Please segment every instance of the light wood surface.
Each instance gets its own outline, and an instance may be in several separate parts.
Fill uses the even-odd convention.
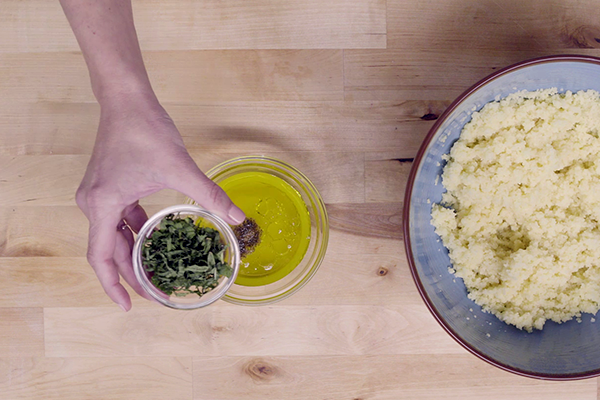
[[[317,186],[327,204],[331,225],[330,245],[323,265],[312,281],[296,295],[273,306],[250,308],[220,302],[204,310],[177,313],[134,296],[132,312],[124,313],[107,299],[86,261],[87,221],[74,204],[74,194],[92,150],[99,110],[92,95],[84,62],[57,0],[2,0],[0,10],[0,399],[333,399],[356,400],[433,399],[599,399],[597,378],[571,382],[549,382],[524,378],[500,370],[472,356],[450,338],[427,311],[414,286],[405,257],[401,229],[402,200],[412,159],[430,126],[456,96],[478,80],[504,66],[536,56],[562,53],[600,55],[600,2],[596,0],[276,0],[135,0],[134,11],[144,55],[156,92],[176,122],[193,157],[203,170],[239,154],[263,154],[278,157],[302,169]],[[165,191],[142,201],[150,213],[183,200],[181,194]]]

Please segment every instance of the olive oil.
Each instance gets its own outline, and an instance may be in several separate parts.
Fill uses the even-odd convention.
[[[300,194],[290,185],[281,178],[262,172],[245,172],[228,177],[218,183],[228,195],[235,204],[243,210],[248,218],[252,218],[262,230],[260,242],[251,253],[242,258],[239,273],[235,283],[244,286],[260,286],[272,283],[288,275],[302,260],[307,250],[310,240],[310,218],[308,210]]]

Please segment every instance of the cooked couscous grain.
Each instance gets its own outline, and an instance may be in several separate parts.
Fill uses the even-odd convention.
[[[455,274],[463,279],[472,300],[505,322],[524,330],[542,329],[546,320],[561,322],[580,317],[582,312],[595,314],[600,307],[600,154],[600,94],[594,91],[558,93],[555,88],[532,92],[520,92],[484,106],[463,129],[459,139],[452,147],[443,171],[442,182],[447,191],[443,196],[442,203],[433,205],[432,222],[449,251]]]

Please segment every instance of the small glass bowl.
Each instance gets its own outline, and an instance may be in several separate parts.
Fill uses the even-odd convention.
[[[224,296],[234,282],[239,271],[240,253],[237,240],[230,226],[218,216],[197,206],[191,205],[177,205],[163,209],[148,219],[139,232],[133,247],[132,258],[134,272],[138,281],[144,290],[153,298],[163,305],[175,309],[190,310],[207,306]],[[226,245],[225,260],[233,269],[231,278],[223,277],[217,287],[200,297],[196,294],[190,294],[181,298],[174,295],[168,296],[153,285],[143,265],[142,254],[143,243],[159,225],[164,218],[171,214],[180,217],[190,217],[195,221],[201,219],[204,226],[210,227],[219,231],[222,242]]]
[[[300,194],[309,213],[311,225],[310,230],[310,240],[307,251],[298,265],[286,276],[270,284],[259,286],[245,286],[234,283],[223,299],[228,302],[241,305],[266,305],[285,299],[300,290],[316,273],[324,258],[328,244],[329,230],[328,218],[324,202],[316,188],[313,184],[304,174],[294,167],[277,159],[260,156],[245,156],[226,161],[209,170],[206,175],[218,184],[225,179],[234,175],[246,172],[260,172],[270,174],[281,179],[294,188]],[[196,204],[193,200],[188,199],[189,204]]]

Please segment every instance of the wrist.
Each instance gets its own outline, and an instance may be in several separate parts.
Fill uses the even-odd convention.
[[[116,103],[125,104],[124,102],[135,100],[139,101],[143,100],[146,102],[158,102],[149,81],[147,77],[139,78],[135,77],[125,78],[120,78],[114,77],[102,79],[92,77],[92,87],[95,97],[102,108],[109,107]]]

